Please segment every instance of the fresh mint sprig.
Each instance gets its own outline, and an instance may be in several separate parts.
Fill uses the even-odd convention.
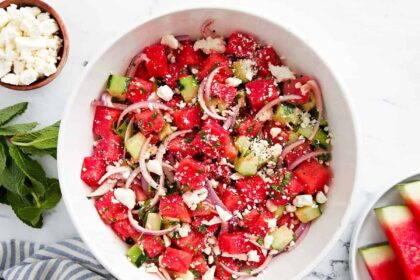
[[[10,205],[18,218],[31,227],[40,228],[43,223],[43,213],[47,210],[55,207],[61,198],[61,194],[58,179],[48,178],[43,168],[32,156],[49,155],[55,158],[56,156],[57,141],[60,123],[58,122],[52,125],[37,131],[31,131],[39,124],[35,122],[20,124],[7,124],[14,118],[19,115],[24,113],[29,103],[24,102],[0,110],[0,203]]]

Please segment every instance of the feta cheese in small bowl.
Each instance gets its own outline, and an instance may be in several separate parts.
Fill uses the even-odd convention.
[[[60,17],[54,9],[44,2],[40,0],[7,0],[0,3],[0,85],[15,90],[32,90],[43,86],[49,83],[57,76],[64,66],[67,60],[69,45],[66,27]]]

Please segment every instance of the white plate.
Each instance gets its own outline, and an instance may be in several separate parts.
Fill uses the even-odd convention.
[[[386,237],[382,230],[381,226],[378,222],[373,210],[376,208],[387,206],[389,205],[404,204],[404,203],[397,189],[394,186],[398,184],[393,185],[388,189],[375,198],[362,214],[360,219],[354,230],[351,242],[349,259],[350,261],[350,271],[352,279],[359,280],[371,279],[362,258],[358,252],[358,248],[368,245],[387,241]],[[401,183],[416,180],[420,180],[420,174],[417,174],[398,183]]]

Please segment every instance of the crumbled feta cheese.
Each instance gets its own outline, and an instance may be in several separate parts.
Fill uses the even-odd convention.
[[[220,224],[222,221],[219,217],[215,216],[213,218],[208,221],[206,220],[204,220],[200,223],[207,226],[211,226],[216,224]]]
[[[27,70],[23,70],[20,74],[20,84],[24,85],[28,85],[32,83],[37,80],[37,73],[35,70],[31,69],[25,69]]]
[[[308,126],[310,123],[310,114],[306,112],[302,114],[301,117],[302,122],[301,122],[300,126],[303,128],[309,127]]]
[[[289,204],[287,206],[286,204],[285,210],[286,208],[286,212],[291,213],[292,213],[296,211],[296,206]]]
[[[270,155],[269,150],[269,145],[268,141],[261,139],[256,139],[251,142],[251,150],[262,160],[260,161],[265,161],[269,159]]]
[[[149,160],[146,165],[149,172],[156,174],[160,176],[163,174],[162,167],[158,160]]]
[[[278,127],[274,127],[270,129],[270,135],[274,138],[278,136],[282,131],[282,129]]]
[[[173,49],[178,49],[179,45],[179,43],[178,41],[173,35],[169,34],[168,35],[164,35],[161,40],[161,44],[164,45],[165,45]]]
[[[195,51],[200,50],[202,50],[205,54],[216,53],[224,53],[226,49],[226,44],[223,38],[217,38],[207,37],[207,38],[199,40],[195,42],[193,47]]]
[[[169,237],[165,235],[164,234],[163,239],[165,247],[169,247],[171,245],[171,241]]]
[[[289,67],[283,65],[281,66],[276,66],[269,63],[269,69],[271,73],[276,79],[277,82],[282,82],[286,80],[295,79],[295,76]]]
[[[272,119],[273,115],[273,111],[272,109],[268,109],[261,113],[258,117],[258,121],[263,122],[265,122]]]
[[[213,179],[212,178],[209,182],[213,188],[216,188],[218,185],[219,184],[218,181],[217,181]]]
[[[319,191],[316,195],[316,202],[320,204],[322,204],[326,202],[327,201],[327,197],[325,195],[322,191]]]
[[[202,189],[194,190],[192,193],[191,191],[185,192],[182,196],[184,202],[191,210],[195,210],[196,209],[198,204],[203,201],[207,198],[208,192],[206,188],[200,188]]]
[[[214,248],[213,246],[213,251],[216,256],[220,255],[221,253],[220,247],[219,246],[215,246]]]
[[[114,190],[114,195],[117,200],[128,208],[131,209],[133,209],[136,203],[136,197],[134,191],[130,189],[120,188],[118,188]]]
[[[216,279],[214,277],[216,269],[216,266],[212,266],[209,270],[206,271],[202,278],[202,280],[212,280]]]
[[[235,87],[239,86],[242,82],[242,80],[235,77],[230,77],[226,79],[227,86],[228,85],[234,87]]]
[[[214,258],[211,254],[208,258],[208,262],[209,264],[213,264],[214,260]]]
[[[19,76],[15,74],[11,73],[10,73],[8,74],[7,74],[1,78],[1,80],[2,82],[14,85],[18,85],[19,83]]]
[[[293,201],[293,205],[297,207],[311,206],[313,203],[313,199],[311,195],[299,195],[295,197]]]
[[[206,248],[202,251],[207,255],[210,255],[212,250],[212,248],[207,246],[208,247],[204,247]]]
[[[270,147],[269,151],[271,155],[271,156],[276,157],[280,156],[280,153],[281,155],[283,149],[281,145],[281,144],[276,143],[278,144],[273,145],[275,146]]]
[[[250,251],[249,251],[247,255],[248,257],[248,261],[254,262],[258,262],[260,261],[260,257],[257,251],[256,250],[252,250]]]
[[[269,229],[275,228],[277,223],[277,219],[273,218],[275,219],[270,219],[266,220],[267,224]]]
[[[4,26],[9,22],[11,18],[9,14],[7,13],[5,9],[0,9],[0,28]]]
[[[267,200],[266,205],[267,209],[271,212],[272,212],[272,213],[276,211],[278,207],[274,204],[273,204],[271,200]]]
[[[166,85],[159,87],[157,90],[157,96],[158,96],[162,99],[166,101],[170,101],[172,98],[174,94],[174,93],[171,88],[167,85]]]
[[[232,214],[231,214],[220,207],[221,206],[216,205],[216,210],[219,216],[222,220],[222,221],[226,222],[230,220],[233,217]]]
[[[274,239],[272,235],[268,234],[264,237],[264,248],[269,249],[270,249]]]
[[[0,62],[0,77],[2,77],[4,76],[11,71],[13,63],[10,61],[4,60],[6,59],[1,59]]]
[[[191,231],[191,229],[189,225],[190,224],[183,224],[178,230],[179,235],[183,238],[183,237],[187,237]]]
[[[229,178],[232,180],[236,180],[234,181],[239,180],[245,177],[241,174],[237,172],[235,173],[233,173]]]
[[[147,271],[145,272],[152,273],[157,273],[158,271],[158,270],[157,266],[153,263],[147,263],[146,266],[145,270]]]

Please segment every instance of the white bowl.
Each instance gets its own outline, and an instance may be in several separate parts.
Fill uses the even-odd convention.
[[[59,139],[58,156],[59,177],[64,200],[71,218],[81,237],[97,258],[113,275],[120,279],[159,279],[135,267],[125,257],[127,246],[114,235],[110,228],[103,223],[92,204],[85,196],[90,190],[80,179],[80,171],[83,158],[92,153],[92,128],[93,112],[90,104],[102,90],[109,73],[123,73],[132,57],[145,46],[158,41],[162,34],[188,34],[194,37],[199,35],[200,25],[207,19],[212,17],[215,21],[214,27],[218,33],[226,35],[239,29],[253,34],[263,42],[270,44],[282,55],[287,56],[287,62],[295,71],[312,75],[319,81],[322,88],[331,128],[335,136],[332,166],[335,177],[332,186],[326,211],[319,220],[314,223],[305,239],[292,252],[278,256],[258,279],[278,279],[280,270],[282,279],[300,279],[312,270],[327,253],[338,238],[349,219],[351,200],[356,178],[357,146],[354,115],[349,104],[348,95],[324,60],[309,46],[301,39],[284,27],[252,12],[246,12],[223,8],[197,8],[163,15],[143,23],[129,31],[111,45],[91,63],[68,103],[65,115],[62,121]]]

